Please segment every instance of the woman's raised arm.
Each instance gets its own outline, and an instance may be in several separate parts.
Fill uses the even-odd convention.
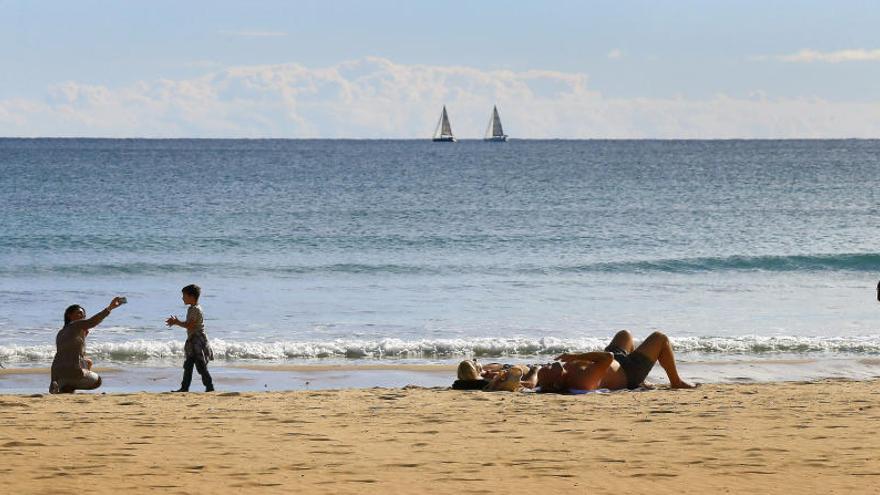
[[[71,327],[76,330],[77,329],[81,331],[87,331],[97,326],[110,314],[112,310],[123,304],[123,299],[120,297],[115,297],[106,308],[89,318],[70,323]]]

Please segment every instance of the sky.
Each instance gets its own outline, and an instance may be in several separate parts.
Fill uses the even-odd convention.
[[[0,136],[306,138],[430,138],[445,103],[458,138],[482,138],[493,104],[499,108],[506,132],[514,138],[880,138],[880,3],[863,1],[516,1],[207,1],[0,1]]]

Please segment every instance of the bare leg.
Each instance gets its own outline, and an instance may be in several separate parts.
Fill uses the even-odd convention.
[[[634,351],[644,355],[654,362],[658,362],[665,371],[669,379],[672,388],[694,388],[694,385],[688,383],[682,380],[678,373],[671,344],[667,336],[660,332],[654,332],[645,339]]]
[[[634,343],[632,334],[626,330],[620,330],[614,337],[608,346],[614,346],[623,350],[627,353],[633,352],[634,347]]]
[[[500,363],[488,363],[479,367],[479,371],[483,378],[488,380],[492,380],[499,373],[504,369],[503,365]]]
[[[540,369],[540,366],[533,366],[528,369],[528,371],[522,378],[521,383],[524,388],[534,389],[537,385],[538,370]]]
[[[99,375],[97,379],[97,380],[93,385],[88,387],[82,388],[84,390],[93,390],[99,388],[102,384],[102,379]]]

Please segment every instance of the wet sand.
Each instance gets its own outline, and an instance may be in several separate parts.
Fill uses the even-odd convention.
[[[258,392],[381,387],[398,388],[410,385],[426,387],[448,386],[454,378],[457,362],[429,363],[398,361],[325,362],[281,363],[215,361],[210,367],[218,391]],[[806,381],[813,382],[830,379],[870,380],[880,378],[880,359],[855,357],[811,359],[789,357],[775,358],[719,360],[679,360],[679,370],[688,380],[703,383],[756,383]],[[182,373],[181,361],[146,363],[101,362],[97,363],[96,371],[104,377],[103,393],[165,392],[179,387]],[[0,394],[32,394],[47,392],[50,371],[48,367],[24,367],[20,365],[0,369]],[[649,381],[660,384],[668,383],[663,370],[656,365],[649,376]],[[192,390],[200,390],[201,384],[196,374]]]
[[[455,375],[455,367],[450,365],[272,365],[247,364],[227,366],[211,366],[210,370],[218,391],[258,392],[356,388],[367,388],[377,386],[397,388],[412,384],[429,387],[449,385]],[[94,369],[105,379],[100,391],[110,393],[165,392],[179,388],[183,370],[176,363],[158,367],[134,366],[98,367]],[[0,394],[29,394],[47,392],[50,373],[49,368],[18,368],[0,369]],[[191,390],[196,391],[202,390],[199,374],[195,373]]]
[[[414,388],[270,393],[164,394],[78,394],[71,396],[0,396],[0,482],[7,493],[287,493],[523,493],[574,488],[577,493],[627,490],[631,493],[759,493],[876,493],[880,475],[880,432],[880,381],[706,385],[694,391],[663,390],[578,396],[469,392]]]

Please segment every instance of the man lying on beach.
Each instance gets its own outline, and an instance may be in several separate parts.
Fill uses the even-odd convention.
[[[543,392],[565,392],[575,390],[589,391],[603,388],[611,390],[634,389],[645,386],[644,381],[657,361],[666,372],[671,388],[694,388],[695,386],[682,380],[678,373],[671,344],[667,336],[660,332],[653,332],[635,350],[632,335],[626,330],[617,333],[604,352],[566,353],[557,357],[558,362],[541,368],[537,374],[537,384]]]

